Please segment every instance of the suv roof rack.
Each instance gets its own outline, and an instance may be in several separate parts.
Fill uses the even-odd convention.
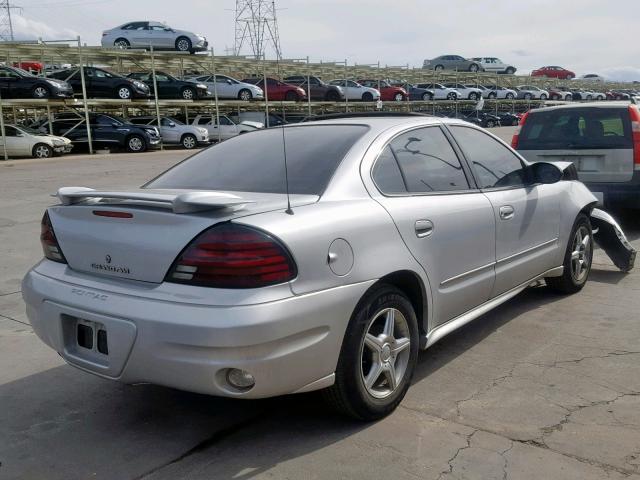
[[[356,118],[379,117],[412,117],[410,116],[428,117],[433,115],[417,112],[350,112],[336,113],[306,116],[301,122],[305,122],[325,120]]]

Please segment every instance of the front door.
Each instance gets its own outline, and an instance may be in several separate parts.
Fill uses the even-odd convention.
[[[554,265],[557,256],[558,244],[561,191],[562,187],[558,184],[546,185],[532,184],[524,168],[525,164],[515,153],[498,140],[478,128],[459,126],[449,126],[451,131],[472,167],[478,184],[493,206],[496,229],[496,278],[492,296],[496,296],[524,283],[558,265]]]
[[[414,129],[399,135],[387,145],[373,167],[373,179],[382,195],[374,196],[393,218],[406,245],[427,274],[433,294],[433,326],[444,323],[487,301],[490,297],[494,281],[495,245],[495,223],[492,206],[487,197],[475,188],[470,172],[460,161],[446,135],[439,126]]]

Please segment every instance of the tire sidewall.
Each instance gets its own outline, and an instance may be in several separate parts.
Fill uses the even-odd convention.
[[[182,147],[188,150],[196,148],[197,144],[197,138],[192,134],[185,134],[181,140]],[[193,139],[193,146],[189,147],[185,145],[185,141],[188,137]]]
[[[380,418],[392,412],[403,398],[410,385],[417,360],[419,339],[416,315],[411,304],[405,295],[399,290],[392,286],[382,284],[368,293],[360,302],[353,313],[344,338],[336,374],[336,382],[340,382],[342,388],[349,398],[354,414],[365,420]],[[409,328],[411,344],[410,349],[410,356],[404,376],[396,391],[387,397],[380,399],[372,397],[366,390],[361,374],[361,354],[363,346],[363,338],[369,326],[373,316],[385,308],[397,308],[405,317]]]
[[[32,150],[32,157],[35,158],[49,158],[53,157],[54,152],[52,147],[46,144],[42,143],[35,144]],[[39,157],[36,152],[38,148],[43,146],[46,147],[48,152],[49,152],[47,156],[45,157]]]

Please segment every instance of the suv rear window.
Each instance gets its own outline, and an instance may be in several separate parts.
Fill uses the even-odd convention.
[[[284,129],[269,129],[257,131],[230,139],[207,149],[189,158],[148,183],[144,188],[213,190],[270,193],[286,193],[283,147],[283,132],[285,136],[289,186],[291,194],[305,194],[322,195],[336,169],[348,151],[367,131],[368,127],[360,125],[314,125],[289,127]]]
[[[628,108],[585,107],[581,108],[569,108],[547,111],[531,112],[521,130],[518,145],[518,150],[581,149],[629,149],[633,148],[630,118]]]

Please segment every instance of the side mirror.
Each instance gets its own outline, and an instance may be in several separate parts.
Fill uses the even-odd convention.
[[[226,79],[226,83],[230,85],[232,85],[232,81],[228,79]]]
[[[553,184],[559,182],[563,178],[564,172],[556,165],[549,162],[537,162],[530,165],[529,168],[533,182],[535,183],[548,184]]]
[[[120,124],[115,122],[114,122],[110,125],[112,125],[112,127],[116,128],[120,127]]]
[[[175,127],[176,125],[174,122],[170,122],[169,125],[169,127]]]
[[[19,137],[23,137],[24,135],[20,132],[16,132],[16,135],[14,136]]]

